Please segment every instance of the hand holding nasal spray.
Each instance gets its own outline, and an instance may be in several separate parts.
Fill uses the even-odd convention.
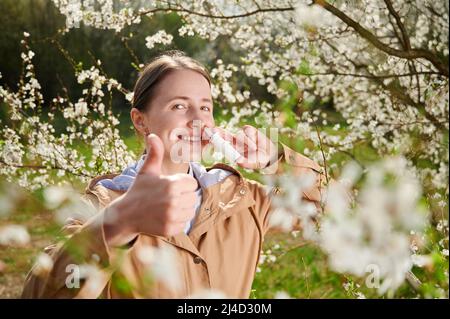
[[[205,136],[209,139],[209,142],[214,146],[215,150],[222,153],[227,160],[233,163],[234,163],[240,159],[241,155],[228,141],[227,141],[220,136],[219,132],[217,132],[213,133],[213,132],[210,128],[206,127],[204,129]]]

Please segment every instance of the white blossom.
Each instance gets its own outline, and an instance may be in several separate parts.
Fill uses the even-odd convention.
[[[146,268],[148,272],[153,278],[166,284],[169,289],[176,291],[180,289],[181,280],[179,271],[176,260],[176,254],[173,248],[169,246],[159,247],[146,246],[138,248],[137,255],[139,260]]]
[[[27,230],[24,226],[20,225],[8,225],[0,227],[0,245],[7,246],[22,246],[27,245],[30,241],[30,236]]]
[[[274,187],[280,185],[281,193],[272,195],[272,201],[273,209],[270,215],[269,223],[270,227],[279,227],[285,231],[290,231],[296,222],[300,221],[302,229],[302,234],[305,239],[316,240],[317,232],[317,227],[314,220],[317,214],[315,205],[303,199],[301,194],[305,191],[310,190],[313,185],[315,177],[311,174],[306,174],[300,177],[296,176],[285,175],[277,177],[266,176],[265,180],[269,187]]]
[[[188,299],[226,299],[228,298],[225,293],[219,290],[215,289],[202,289],[188,296]]]
[[[299,24],[310,26],[319,27],[329,25],[334,22],[334,17],[323,9],[323,8],[317,5],[306,5],[302,3],[299,3],[296,8],[295,14]]]
[[[274,296],[274,299],[292,299],[292,298],[287,292],[283,291],[277,291]]]
[[[45,253],[40,253],[37,257],[34,265],[32,271],[36,276],[43,276],[47,274],[52,270],[53,266],[53,261],[49,255]]]
[[[418,205],[418,201],[420,194],[420,187],[406,167],[405,162],[402,158],[392,158],[370,168],[367,174],[367,180],[358,197],[358,206],[353,210],[342,184],[332,184],[327,191],[326,213],[321,224],[320,237],[320,246],[328,253],[331,267],[338,272],[350,273],[357,276],[365,276],[369,265],[374,265],[379,271],[382,282],[378,290],[381,295],[388,290],[395,290],[404,281],[406,274],[411,268],[413,264],[413,260],[409,245],[409,235],[411,230],[420,231],[425,227],[424,213]],[[385,185],[387,175],[392,175],[394,185]]]
[[[173,40],[173,36],[171,34],[167,34],[164,30],[160,30],[155,34],[151,36],[147,36],[145,39],[147,48],[151,49],[157,44],[169,45],[172,41]]]

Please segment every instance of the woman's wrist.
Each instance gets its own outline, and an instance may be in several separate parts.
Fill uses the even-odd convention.
[[[124,210],[123,199],[112,203],[105,209],[104,214],[103,228],[107,245],[113,247],[119,247],[127,245],[130,242],[139,234],[129,222],[129,219],[125,218],[126,213]]]

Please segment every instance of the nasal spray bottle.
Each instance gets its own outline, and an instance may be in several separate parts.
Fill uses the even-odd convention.
[[[219,134],[219,132],[213,133],[211,129],[205,126],[204,131],[205,135],[209,140],[210,143],[214,146],[215,150],[221,152],[227,160],[233,163],[235,163],[241,156],[239,152],[227,141],[222,138]]]

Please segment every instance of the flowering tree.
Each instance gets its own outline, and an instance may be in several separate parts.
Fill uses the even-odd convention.
[[[370,264],[383,265],[380,276],[384,279],[379,292],[397,288],[411,269],[413,262],[410,244],[410,232],[425,231],[424,213],[419,212],[421,197],[430,213],[431,225],[440,225],[438,253],[448,259],[448,217],[436,217],[436,212],[448,206],[448,77],[448,1],[409,0],[287,1],[256,0],[240,1],[160,1],[96,0],[52,0],[66,19],[66,27],[60,34],[68,33],[82,24],[100,29],[111,29],[123,36],[128,27],[159,15],[177,13],[184,23],[177,31],[178,35],[187,38],[195,36],[208,40],[212,47],[216,41],[226,41],[231,51],[229,62],[218,56],[212,61],[213,97],[220,106],[223,118],[222,126],[233,129],[253,118],[258,126],[278,128],[288,138],[300,142],[303,153],[322,164],[328,174],[345,180],[349,176],[356,189],[364,185],[354,203],[339,201],[341,190],[331,188],[328,195],[335,204],[323,203],[329,212],[320,229],[308,228],[313,238],[329,255],[332,267],[336,270],[362,276]],[[59,48],[71,63],[79,84],[83,87],[83,96],[75,102],[62,95],[48,102],[43,100],[32,62],[33,54],[24,34],[24,72],[17,91],[0,86],[0,96],[9,109],[11,125],[1,125],[0,173],[23,186],[34,189],[58,182],[58,177],[66,176],[84,182],[98,174],[119,171],[136,156],[127,149],[119,133],[119,121],[111,108],[112,91],[119,91],[130,102],[133,94],[103,70],[101,60],[86,70],[63,48]],[[284,206],[281,199],[276,219],[289,230],[289,214],[299,214],[306,226],[312,212]],[[165,30],[149,30],[145,45],[150,49],[171,44],[174,36]],[[265,88],[271,98],[262,99],[251,92],[249,85],[252,81]],[[368,165],[364,152],[381,158],[395,156],[376,165]],[[349,263],[349,240],[362,258]],[[67,122],[64,132],[56,134],[54,123],[62,120]],[[388,192],[383,180],[390,173],[396,181]],[[341,170],[348,156],[357,165]],[[80,150],[80,145],[89,145],[89,156]],[[398,225],[396,229],[382,230],[389,225]],[[370,196],[378,196],[379,201],[372,201]],[[363,234],[372,234],[369,241]],[[328,106],[334,107],[333,117]],[[290,185],[285,179],[281,184]]]

